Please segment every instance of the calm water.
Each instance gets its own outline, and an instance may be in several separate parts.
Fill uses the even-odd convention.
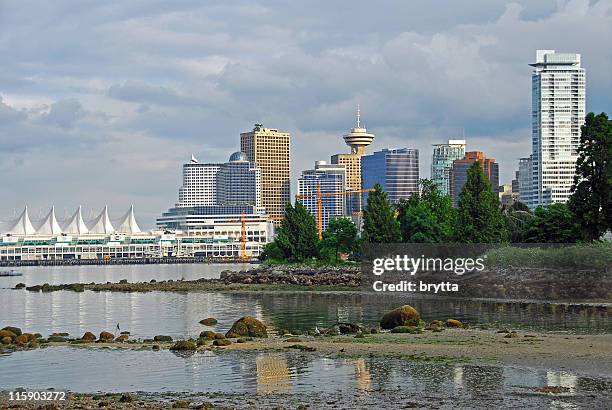
[[[456,318],[472,324],[494,322],[505,325],[527,328],[599,333],[612,331],[612,307],[575,306],[535,303],[500,303],[480,301],[384,296],[351,292],[320,293],[264,292],[225,293],[221,292],[162,292],[130,293],[85,291],[80,293],[65,291],[45,293],[10,289],[15,283],[22,282],[26,284],[117,281],[121,279],[140,281],[186,278],[217,277],[223,269],[247,269],[248,265],[202,265],[168,265],[65,267],[35,267],[23,269],[24,277],[0,278],[0,326],[12,325],[20,327],[25,331],[47,335],[54,332],[68,332],[74,337],[80,336],[86,331],[114,330],[118,322],[122,330],[130,331],[133,337],[148,338],[158,334],[166,334],[176,337],[195,336],[208,328],[197,323],[203,318],[214,317],[219,320],[216,330],[225,331],[241,316],[252,315],[261,319],[272,329],[305,330],[328,326],[340,321],[357,322],[374,326],[387,311],[404,303],[410,303],[418,309],[425,320]]]
[[[279,392],[324,392],[394,390],[408,394],[442,392],[446,395],[460,394],[467,395],[497,394],[501,395],[532,391],[534,387],[559,386],[568,388],[568,396],[585,394],[612,388],[610,380],[585,378],[563,371],[530,370],[526,372],[524,368],[488,366],[439,364],[368,358],[334,359],[299,353],[198,352],[188,356],[178,355],[166,350],[157,352],[114,349],[87,349],[75,347],[57,347],[10,353],[0,357],[0,374],[4,389],[13,389],[21,387],[66,389],[82,392],[120,392],[131,391],[154,392],[224,392],[229,393],[252,392],[266,393]],[[86,363],[91,372],[84,378],[82,363]],[[45,369],[41,372],[41,363],[47,363]]]
[[[117,282],[125,278],[130,282],[141,282],[153,279],[170,279],[174,280],[181,279],[189,280],[203,278],[218,278],[222,270],[245,270],[250,268],[254,265],[246,264],[161,264],[158,265],[120,265],[98,266],[54,266],[50,267],[38,266],[13,268],[24,275],[19,277],[0,277],[0,288],[11,287],[20,282],[25,283],[29,286],[46,283],[53,284],[80,283],[96,283]]]

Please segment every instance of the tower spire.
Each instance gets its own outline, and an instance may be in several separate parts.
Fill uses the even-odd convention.
[[[358,103],[357,107],[356,116],[356,128],[360,128],[360,106]]]

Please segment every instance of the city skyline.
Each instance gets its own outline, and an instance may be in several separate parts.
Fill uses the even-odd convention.
[[[431,145],[466,136],[469,150],[482,150],[500,163],[500,183],[510,183],[519,159],[531,154],[531,67],[534,49],[549,49],[582,54],[582,65],[588,70],[587,111],[608,111],[612,101],[612,82],[609,77],[610,57],[605,41],[612,36],[612,18],[610,1],[541,2],[534,3],[481,2],[478,14],[449,6],[390,4],[383,27],[375,24],[376,7],[360,2],[354,8],[322,4],[316,21],[309,20],[309,10],[268,3],[243,3],[200,7],[185,1],[177,5],[149,5],[148,10],[116,4],[114,9],[57,4],[24,14],[16,3],[0,5],[4,30],[0,30],[0,49],[6,57],[0,80],[0,167],[2,174],[0,220],[11,218],[27,204],[35,211],[55,205],[58,211],[82,202],[85,210],[107,202],[116,210],[135,204],[143,226],[151,227],[156,216],[172,202],[181,176],[175,171],[192,153],[208,162],[222,162],[237,149],[237,136],[257,122],[292,133],[292,194],[300,172],[312,166],[312,162],[347,150],[342,137],[353,123],[355,106],[361,104],[362,122],[377,136],[368,152],[389,148],[413,147],[421,151],[420,175],[429,176]],[[341,33],[334,26],[340,14],[361,23],[364,33]],[[283,19],[289,12],[303,15],[304,19]],[[60,24],[50,28],[45,21],[56,16]],[[570,24],[582,30],[564,30]]]

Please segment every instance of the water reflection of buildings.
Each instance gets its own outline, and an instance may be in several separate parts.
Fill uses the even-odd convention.
[[[549,386],[563,387],[568,389],[568,393],[573,394],[575,393],[576,388],[578,381],[578,377],[570,373],[563,371],[546,371],[546,385]]]
[[[370,390],[372,382],[371,376],[364,358],[359,358],[353,362],[355,369],[356,385],[359,390],[366,391]]]
[[[263,394],[277,392],[286,392],[292,390],[292,386],[291,373],[285,356],[280,354],[261,354],[256,357],[256,368],[257,394]]]

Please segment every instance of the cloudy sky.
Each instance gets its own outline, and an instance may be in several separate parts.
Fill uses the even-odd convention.
[[[239,133],[250,130],[255,122],[292,132],[293,178],[315,161],[348,150],[340,136],[353,126],[355,106],[361,104],[363,122],[377,137],[371,149],[390,147],[415,147],[421,150],[421,177],[429,177],[431,144],[466,135],[469,149],[480,149],[500,161],[502,182],[510,182],[518,157],[530,154],[530,66],[538,47],[580,53],[587,72],[587,110],[612,112],[612,0],[529,0],[509,2],[491,0],[365,1],[248,1],[68,0],[40,1],[0,0],[0,221],[9,219],[27,203],[34,219],[55,203],[59,218],[82,203],[87,213],[108,203],[112,216],[118,216],[134,203],[141,224],[151,227],[157,215],[176,201],[182,163],[193,153],[202,161],[224,161],[239,145]]]

